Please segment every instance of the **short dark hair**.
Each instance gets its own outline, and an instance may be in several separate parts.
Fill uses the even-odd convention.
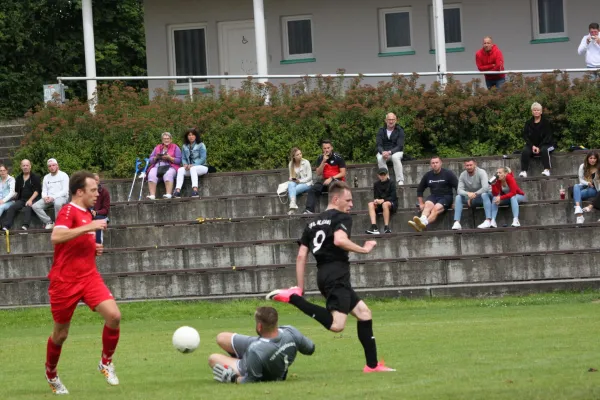
[[[8,171],[8,168],[2,163],[0,163],[0,168],[4,168],[3,167],[7,169]]]
[[[473,157],[469,157],[465,159],[464,162],[473,162],[477,163],[477,160]]]
[[[333,146],[332,141],[329,139],[323,139],[321,142],[321,147],[324,144],[329,144]]]
[[[329,185],[328,190],[328,199],[330,202],[332,198],[337,195],[339,196],[340,195],[347,190],[350,191],[350,187],[343,181],[335,180]]]
[[[69,189],[72,196],[74,196],[77,192],[77,190],[84,190],[86,186],[86,182],[88,178],[95,180],[94,174],[88,171],[77,171],[71,175],[69,182]]]
[[[433,155],[430,159],[431,160],[436,159],[440,159],[441,161],[441,157],[437,155]]]
[[[598,23],[594,22],[592,23],[590,23],[588,30],[593,29],[600,29],[600,27]]]
[[[198,129],[194,127],[186,130],[183,137],[183,143],[186,144],[190,144],[188,137],[190,133],[194,134],[196,139],[195,140],[196,143],[201,143],[202,141],[201,134],[198,130]]]
[[[278,314],[276,309],[272,307],[265,306],[256,308],[255,317],[255,321],[262,324],[264,330],[268,331],[272,331],[276,329],[278,324]]]

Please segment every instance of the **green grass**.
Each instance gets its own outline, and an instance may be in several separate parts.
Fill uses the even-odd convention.
[[[353,319],[342,334],[332,334],[290,305],[277,305],[281,323],[294,325],[314,340],[318,348],[312,357],[299,356],[291,369],[288,381],[239,386],[214,383],[206,361],[209,354],[218,350],[213,337],[224,330],[250,334],[255,330],[252,317],[255,307],[264,302],[248,301],[215,303],[199,302],[152,302],[121,305],[123,316],[121,340],[115,358],[121,386],[110,388],[95,369],[100,354],[102,321],[85,307],[78,308],[59,366],[61,378],[70,391],[72,399],[304,399],[600,399],[600,372],[588,372],[589,368],[600,369],[598,333],[600,329],[598,293],[568,293],[494,299],[400,300],[367,300],[373,311],[379,352],[389,365],[399,370],[395,373],[365,375],[361,372],[364,360]],[[53,397],[44,380],[45,342],[52,326],[48,308],[0,311],[0,358],[2,362],[0,399],[38,399]],[[202,343],[197,351],[188,355],[178,354],[170,344],[172,332],[181,325],[191,325],[201,333]]]

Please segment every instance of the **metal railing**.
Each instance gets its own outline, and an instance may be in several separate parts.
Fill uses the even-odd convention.
[[[180,80],[186,80],[188,87],[188,95],[193,99],[194,80],[242,80],[251,79],[260,81],[284,79],[325,78],[341,78],[345,79],[362,77],[363,78],[390,78],[394,76],[411,76],[415,74],[414,72],[401,72],[399,73],[344,73],[322,74],[290,74],[268,75],[211,75],[189,76],[110,76],[88,77],[56,77],[60,86],[65,81],[87,81],[91,80],[102,81],[163,80],[171,81]],[[417,76],[424,77],[432,76],[443,82],[448,76],[511,74],[523,74],[528,75],[532,74],[555,73],[580,73],[589,72],[600,74],[600,68],[596,69],[590,68],[569,68],[567,69],[546,69],[524,70],[488,71],[460,71],[434,72],[416,72]]]

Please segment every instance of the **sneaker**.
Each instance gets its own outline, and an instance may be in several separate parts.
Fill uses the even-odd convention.
[[[313,212],[307,209],[305,210],[304,210],[303,214],[313,214]]]
[[[497,228],[497,224],[495,219],[492,219],[490,222],[490,227],[493,228]]]
[[[22,227],[21,225],[21,230],[27,231],[28,229],[28,225],[23,225]]]
[[[171,199],[172,197],[172,195],[170,194],[164,194],[162,197],[166,199]]]
[[[396,370],[385,366],[384,362],[382,361],[380,362],[379,362],[375,368],[371,368],[367,366],[364,367],[363,370],[364,373],[381,372],[395,372]]]
[[[579,206],[575,206],[575,209],[574,214],[581,214],[583,213],[583,209]]]
[[[377,227],[378,226],[372,226],[372,227],[366,230],[365,232],[368,234],[380,234],[380,232]]]
[[[52,379],[48,379],[46,375],[46,377],[47,381],[50,386],[53,393],[57,395],[69,394],[69,392],[65,386],[63,385],[58,376]]]
[[[181,193],[180,189],[176,189],[173,194],[174,199],[175,198],[179,198],[181,197]]]
[[[415,216],[413,220],[409,221],[408,222],[409,226],[410,226],[418,232],[420,232],[424,229],[421,227],[423,223],[419,224],[415,221],[418,220],[420,221],[418,217]]]
[[[491,221],[490,221],[486,219],[484,222],[479,225],[478,226],[479,229],[483,229],[492,228]]]
[[[545,169],[542,173],[543,176],[549,177],[550,175],[550,171],[549,169]]]
[[[293,209],[289,209],[287,213],[287,215],[293,215],[295,214],[295,210]]]
[[[384,229],[384,233],[386,234],[390,234],[392,233],[391,229],[387,226],[385,226]]]
[[[459,221],[455,221],[451,229],[454,230],[461,230],[462,228],[462,227]]]
[[[398,181],[397,182],[397,186],[402,186],[404,185],[404,181],[400,180]]]
[[[21,227],[21,231],[18,233],[21,235],[26,235],[28,234],[27,230],[28,232],[28,226],[24,225]]]
[[[9,231],[9,228],[5,227],[2,227],[2,231],[7,232]]]
[[[199,193],[197,189],[196,190],[192,190],[192,194],[191,197],[193,198],[197,198],[199,197]]]
[[[583,224],[585,221],[585,219],[583,215],[576,217],[576,223],[579,224]]]
[[[45,229],[50,230],[48,229],[53,229],[54,225],[54,223],[50,222],[49,224],[48,222],[45,226]]]
[[[527,173],[526,171],[522,171],[519,173],[519,177],[526,178],[527,178]]]
[[[302,291],[299,287],[295,286],[288,289],[278,289],[271,292],[264,297],[268,300],[289,303],[290,297],[291,295],[295,294],[302,297]]]
[[[518,218],[513,218],[513,221],[511,225],[513,227],[519,227],[521,226],[519,221]]]
[[[155,200],[155,195],[147,195],[146,198],[150,200]]]
[[[98,366],[98,369],[106,378],[107,383],[113,386],[119,385],[119,380],[117,376],[116,376],[114,364],[111,362],[105,365],[100,362]]]

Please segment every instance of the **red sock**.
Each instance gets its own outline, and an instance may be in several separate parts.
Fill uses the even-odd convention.
[[[49,379],[53,379],[58,375],[56,370],[59,359],[61,354],[62,346],[55,344],[52,340],[50,336],[47,343],[47,347],[46,364],[45,362],[46,370],[46,374]]]
[[[119,340],[120,332],[120,328],[113,329],[105,325],[103,330],[102,339],[103,346],[102,355],[102,364],[107,364],[112,361],[112,357],[116,349]]]

